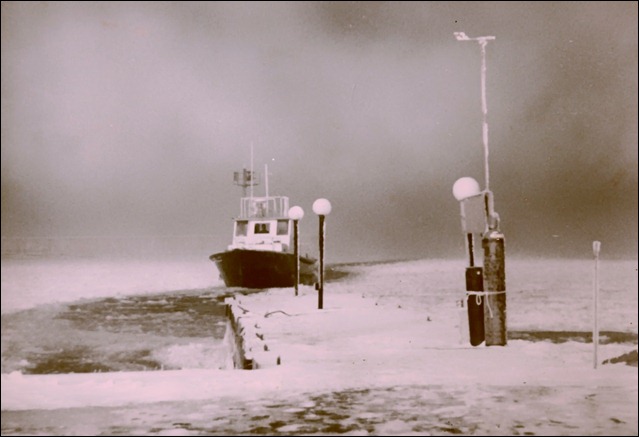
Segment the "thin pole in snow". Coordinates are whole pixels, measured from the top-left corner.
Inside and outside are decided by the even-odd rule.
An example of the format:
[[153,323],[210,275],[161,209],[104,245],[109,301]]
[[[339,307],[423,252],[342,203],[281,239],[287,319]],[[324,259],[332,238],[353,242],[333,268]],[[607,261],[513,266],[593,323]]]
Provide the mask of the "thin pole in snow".
[[601,246],[601,242],[597,241],[593,241],[593,251],[595,260],[594,271],[594,282],[593,305],[593,343],[594,347],[593,352],[593,361],[594,369],[597,369],[598,361],[599,330],[598,323],[598,312],[599,282],[598,273],[599,255]]

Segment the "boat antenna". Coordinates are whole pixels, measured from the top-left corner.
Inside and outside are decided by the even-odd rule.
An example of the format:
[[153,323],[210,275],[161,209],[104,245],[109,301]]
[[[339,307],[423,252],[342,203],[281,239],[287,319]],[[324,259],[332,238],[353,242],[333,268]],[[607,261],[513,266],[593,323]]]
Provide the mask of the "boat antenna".
[[265,194],[267,198],[269,195],[268,175],[268,165],[266,164],[264,165],[265,171]]
[[266,206],[266,211],[268,217],[269,210],[268,212],[269,200],[268,201],[269,194],[268,175],[268,166],[266,163],[264,166],[264,172],[265,190],[265,194],[267,199]]
[[250,192],[250,197],[252,200],[253,196],[253,184],[252,182],[254,173],[253,160],[253,142],[251,142],[251,146],[250,165],[250,173],[251,177]]

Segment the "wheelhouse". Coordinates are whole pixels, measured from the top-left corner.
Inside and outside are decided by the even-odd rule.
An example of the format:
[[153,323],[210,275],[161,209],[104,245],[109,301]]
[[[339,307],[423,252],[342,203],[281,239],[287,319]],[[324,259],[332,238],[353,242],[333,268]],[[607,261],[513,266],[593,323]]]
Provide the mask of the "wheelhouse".
[[257,250],[267,250],[283,252],[290,252],[292,237],[292,230],[291,219],[287,217],[288,212],[289,198],[282,196],[274,196],[272,197],[245,197],[241,198],[240,215],[235,219],[233,240],[229,250],[241,248]]

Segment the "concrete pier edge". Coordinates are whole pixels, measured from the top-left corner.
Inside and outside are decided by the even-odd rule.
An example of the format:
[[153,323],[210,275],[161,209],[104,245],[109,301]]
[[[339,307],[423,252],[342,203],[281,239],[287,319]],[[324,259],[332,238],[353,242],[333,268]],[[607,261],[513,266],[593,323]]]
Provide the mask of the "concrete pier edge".
[[253,370],[266,367],[269,367],[281,364],[281,358],[271,351],[260,328],[260,320],[263,316],[254,313],[242,307],[240,298],[234,296],[225,299],[226,309],[226,315],[228,320],[224,343],[230,348],[232,360],[232,364],[235,369]]

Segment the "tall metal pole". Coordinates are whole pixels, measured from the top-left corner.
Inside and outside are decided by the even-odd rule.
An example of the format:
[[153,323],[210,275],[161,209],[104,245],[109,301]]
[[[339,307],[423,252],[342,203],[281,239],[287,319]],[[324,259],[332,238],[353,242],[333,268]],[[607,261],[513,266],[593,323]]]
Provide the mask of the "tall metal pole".
[[293,222],[293,241],[295,265],[294,274],[294,280],[295,296],[298,296],[300,277],[300,267],[299,244],[299,220],[304,217],[304,212],[302,208],[298,206],[294,206],[288,210],[288,216]]
[[486,50],[487,40],[480,37],[479,42],[481,49],[482,60],[481,71],[481,87],[482,109],[483,118],[482,123],[482,134],[484,150],[485,181],[485,190],[489,192],[489,156],[488,133],[487,110],[486,87],[486,73],[487,69],[486,62]]
[[468,37],[464,32],[453,32],[458,41],[476,41],[480,44],[482,61],[481,66],[481,89],[482,111],[483,116],[482,125],[482,133],[484,152],[485,185],[485,191],[489,191],[490,187],[489,178],[489,154],[488,133],[487,110],[486,87],[486,73],[487,69],[486,58],[486,46],[488,41],[495,40],[495,36],[484,36],[472,38]]
[[318,299],[318,309],[323,309],[323,299],[324,277],[324,250],[325,228],[325,215],[319,215],[319,263],[320,261],[319,270],[319,276]]
[[298,296],[299,278],[300,263],[299,256],[299,250],[298,227],[298,220],[293,220],[294,230],[294,246],[295,268],[295,296]]

